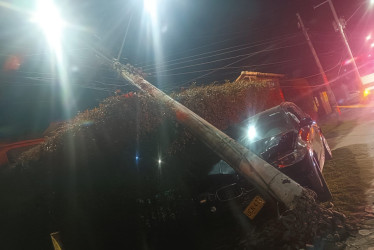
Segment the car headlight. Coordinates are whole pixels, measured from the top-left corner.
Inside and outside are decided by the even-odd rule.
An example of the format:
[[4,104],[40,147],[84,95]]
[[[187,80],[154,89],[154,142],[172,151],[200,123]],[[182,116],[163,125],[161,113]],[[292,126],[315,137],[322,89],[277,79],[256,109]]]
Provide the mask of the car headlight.
[[282,156],[277,160],[272,163],[272,165],[277,167],[282,168],[289,166],[301,161],[304,158],[308,151],[308,147],[307,142],[303,141],[300,135],[297,138],[295,148],[293,151],[287,154]]

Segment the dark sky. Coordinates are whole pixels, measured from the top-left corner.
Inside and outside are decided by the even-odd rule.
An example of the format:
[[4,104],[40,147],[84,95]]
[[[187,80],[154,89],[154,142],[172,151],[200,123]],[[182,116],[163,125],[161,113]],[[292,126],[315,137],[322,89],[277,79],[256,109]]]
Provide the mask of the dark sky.
[[[348,58],[338,33],[332,27],[333,17],[327,3],[315,10],[312,8],[323,1],[315,0],[157,0],[157,18],[152,21],[149,14],[144,11],[143,2],[139,0],[89,1],[57,1],[62,16],[69,24],[64,30],[62,43],[66,70],[71,92],[66,106],[64,99],[59,70],[41,30],[33,23],[29,21],[34,1],[2,1],[0,9],[0,63],[3,69],[0,76],[0,139],[40,133],[51,121],[67,119],[77,112],[91,107],[118,88],[125,90],[130,88],[95,57],[92,47],[99,45],[116,58],[128,26],[128,31],[120,61],[140,67],[149,75],[147,79],[165,91],[176,90],[195,81],[199,84],[209,83],[215,81],[233,80],[244,70],[278,73],[285,74],[289,77],[307,77],[318,74],[313,58],[302,34],[297,25],[296,13],[299,12],[309,30],[310,35],[325,69],[330,77],[337,77],[341,62]],[[348,20],[346,31],[355,56],[369,53],[368,43],[364,41],[367,34],[374,31],[374,6],[369,8],[369,0],[333,0],[338,14]],[[19,59],[20,67],[8,68],[13,65],[14,58]]]

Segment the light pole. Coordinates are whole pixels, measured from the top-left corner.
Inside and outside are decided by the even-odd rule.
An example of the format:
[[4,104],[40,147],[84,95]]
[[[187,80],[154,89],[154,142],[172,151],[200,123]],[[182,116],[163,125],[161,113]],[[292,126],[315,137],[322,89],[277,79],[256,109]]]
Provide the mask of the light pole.
[[344,31],[344,26],[339,18],[333,5],[332,0],[326,0],[326,1],[314,7],[314,9],[315,9],[326,3],[328,3],[330,7],[333,14],[334,19],[337,25],[337,28],[340,33],[347,50],[352,62],[354,68],[354,72],[357,79],[358,87],[360,92],[363,93],[364,89],[359,71],[354,58]]
[[[299,23],[300,26],[307,41],[312,53],[314,57],[318,68],[322,77],[328,93],[330,105],[334,111],[335,112],[339,115],[340,114],[340,110],[336,101],[335,95],[334,94],[332,90],[326,75],[321,64],[317,54],[312,43],[304,25],[304,24],[299,13],[296,14],[296,15],[298,19]],[[335,106],[335,108],[332,107]]]

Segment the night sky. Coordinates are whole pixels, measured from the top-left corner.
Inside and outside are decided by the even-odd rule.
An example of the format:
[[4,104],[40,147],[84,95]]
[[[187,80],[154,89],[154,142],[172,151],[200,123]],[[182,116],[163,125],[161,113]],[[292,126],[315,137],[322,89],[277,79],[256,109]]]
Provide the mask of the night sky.
[[[138,0],[92,1],[58,1],[58,8],[63,19],[68,23],[64,29],[62,39],[64,63],[70,90],[68,97],[64,96],[64,89],[61,84],[61,72],[41,30],[34,23],[30,22],[30,14],[34,8],[34,1],[2,1],[0,5],[0,64],[2,68],[0,79],[0,142],[18,139],[36,137],[53,121],[65,120],[75,115],[77,111],[93,107],[102,99],[113,94],[115,89],[127,91],[132,89],[96,58],[93,48],[100,47],[113,57],[117,56],[127,29],[128,30],[120,61],[141,68],[148,75],[147,79],[166,92],[177,90],[194,82],[205,84],[216,81],[233,80],[244,70],[286,74],[288,78],[301,77],[310,77],[319,73],[307,44],[297,24],[296,12],[299,12],[307,28],[329,78],[337,78],[341,72],[341,65],[348,57],[340,36],[334,30],[332,24],[333,18],[329,5],[325,4],[314,10],[313,7],[324,1],[317,0],[177,0],[157,0],[157,15],[153,17],[144,10],[143,1]],[[368,0],[334,0],[335,7],[339,16],[344,17],[347,22],[346,32],[355,57],[365,55],[372,51],[365,38],[370,32],[374,32],[374,6],[370,6]]]

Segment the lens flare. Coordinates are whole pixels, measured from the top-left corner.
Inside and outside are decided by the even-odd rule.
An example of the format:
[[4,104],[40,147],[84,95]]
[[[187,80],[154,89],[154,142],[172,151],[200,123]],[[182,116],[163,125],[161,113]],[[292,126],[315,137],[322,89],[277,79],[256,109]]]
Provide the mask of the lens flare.
[[70,111],[74,102],[70,99],[72,98],[67,70],[66,63],[63,56],[62,49],[61,38],[62,40],[62,32],[65,25],[64,21],[63,21],[57,8],[54,4],[53,0],[38,0],[36,3],[36,9],[33,13],[31,21],[37,23],[43,31],[44,34],[47,40],[52,53],[54,54],[54,60],[55,58],[58,73],[59,83],[60,84],[62,93],[61,92],[66,117],[70,117]]
[[[152,41],[153,44],[151,48],[152,48],[154,55],[155,63],[158,65],[162,65],[163,59],[163,51],[161,38],[161,34],[163,34],[161,27],[166,25],[160,25],[158,18],[159,7],[160,3],[156,0],[143,0],[144,7],[144,11],[142,21],[142,27],[147,29],[146,33],[151,35],[151,37],[147,37],[147,41]],[[160,75],[159,72],[165,68],[162,67],[157,69],[155,75],[157,84],[160,83],[167,82],[167,78]],[[157,87],[162,87],[161,85]]]
[[35,12],[30,21],[37,23],[42,29],[46,37],[51,48],[56,50],[61,48],[60,47],[61,33],[64,26],[64,23],[61,18],[59,12],[54,4],[52,0],[39,0],[37,3],[37,7]]
[[157,1],[155,0],[144,0],[144,8],[146,12],[150,15],[152,19],[156,18],[157,14]]
[[257,134],[256,130],[254,126],[250,126],[248,129],[247,134],[248,139],[251,140],[255,139],[257,135]]

